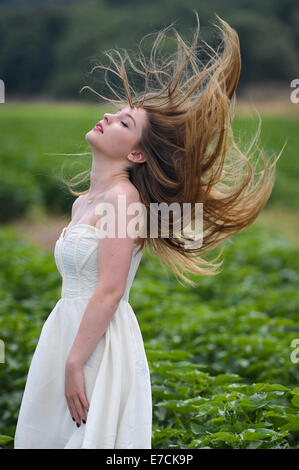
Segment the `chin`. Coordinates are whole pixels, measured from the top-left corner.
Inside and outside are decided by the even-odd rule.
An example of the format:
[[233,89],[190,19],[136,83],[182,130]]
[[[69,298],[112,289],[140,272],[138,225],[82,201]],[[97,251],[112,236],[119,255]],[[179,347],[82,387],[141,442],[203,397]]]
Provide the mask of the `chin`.
[[93,140],[92,137],[93,132],[94,134],[93,130],[90,130],[90,131],[86,133],[85,138],[88,142],[92,141]]
[[92,149],[92,150],[101,152],[102,151],[102,147],[99,143],[97,132],[98,131],[91,130],[85,134],[85,139],[89,144]]
[[98,142],[96,132],[97,131],[91,130],[90,131],[86,133],[85,138],[91,146],[92,145],[97,146]]

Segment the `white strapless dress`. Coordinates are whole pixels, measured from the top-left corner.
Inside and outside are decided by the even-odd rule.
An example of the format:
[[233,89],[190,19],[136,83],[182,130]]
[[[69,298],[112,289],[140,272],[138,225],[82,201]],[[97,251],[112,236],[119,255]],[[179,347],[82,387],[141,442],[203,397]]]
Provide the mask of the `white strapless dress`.
[[86,422],[77,427],[70,414],[64,392],[65,368],[66,359],[74,341],[89,299],[93,293],[99,278],[98,265],[98,244],[100,240],[98,228],[87,224],[79,224],[70,228],[64,237],[64,229],[55,245],[54,255],[57,267],[62,277],[62,287],[61,296],[46,320],[41,331],[40,337],[31,361],[18,418],[14,441],[14,448],[47,449],[76,449],[80,448],[103,449],[150,449],[152,430],[152,400],[150,374],[142,337],[138,322],[129,301],[129,293],[143,253],[136,253],[138,247],[134,248],[125,292],[104,334],[83,367],[87,399],[90,405]]

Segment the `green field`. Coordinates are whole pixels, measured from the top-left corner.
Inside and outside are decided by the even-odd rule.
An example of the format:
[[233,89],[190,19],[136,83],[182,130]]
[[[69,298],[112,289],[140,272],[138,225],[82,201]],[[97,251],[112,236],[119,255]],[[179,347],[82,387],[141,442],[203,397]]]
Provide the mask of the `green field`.
[[[131,291],[130,301],[140,325],[151,372],[153,399],[153,448],[299,448],[299,364],[294,359],[292,341],[299,339],[298,315],[299,311],[299,247],[289,241],[287,224],[294,220],[294,227],[291,231],[295,238],[299,207],[297,184],[299,173],[299,162],[297,157],[299,118],[263,117],[260,145],[267,154],[278,154],[287,138],[288,142],[278,163],[276,184],[265,213],[286,215],[277,220],[271,215],[261,224],[257,222],[225,244],[223,270],[217,277],[191,277],[199,284],[195,288],[179,285],[170,271],[166,274],[161,268],[158,260],[145,251]],[[0,448],[13,448],[12,440],[5,436],[13,436],[28,369],[43,323],[60,297],[61,279],[54,262],[53,253],[38,249],[23,238],[13,226],[15,218],[25,217],[31,207],[38,206],[48,213],[67,214],[73,199],[59,181],[60,171],[64,167],[64,175],[70,176],[90,166],[91,157],[72,157],[42,155],[49,152],[84,152],[90,150],[84,136],[107,109],[89,105],[49,104],[45,105],[6,105],[1,107],[0,124],[2,133],[0,166],[3,182],[0,192],[2,208],[2,227],[0,231],[0,338],[5,342],[5,363],[0,365]],[[245,147],[256,131],[257,118],[236,117],[233,128],[241,137]]]
[[[99,105],[41,104],[5,104],[0,111],[0,126],[2,136],[0,150],[0,160],[2,179],[0,192],[1,214],[2,222],[25,215],[31,205],[38,204],[50,211],[66,212],[74,199],[60,182],[61,172],[68,177],[82,170],[90,167],[92,156],[79,156],[45,155],[49,153],[74,153],[89,152],[90,148],[85,139],[85,135],[97,121],[103,118],[103,113],[110,110]],[[286,145],[277,165],[277,181],[267,208],[277,205],[290,209],[299,209],[299,202],[297,186],[299,178],[298,139],[299,117],[263,117],[259,145],[269,157],[278,154],[287,140]],[[249,117],[237,116],[232,124],[236,137],[242,142],[242,150],[246,150],[257,129],[258,121],[255,114]]]

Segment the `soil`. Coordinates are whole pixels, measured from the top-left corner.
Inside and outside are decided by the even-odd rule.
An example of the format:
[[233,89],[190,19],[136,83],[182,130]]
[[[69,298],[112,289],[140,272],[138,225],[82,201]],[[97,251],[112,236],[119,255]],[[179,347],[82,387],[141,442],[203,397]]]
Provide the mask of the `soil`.
[[[291,87],[289,82],[280,82],[270,81],[272,82],[258,83],[252,83],[243,88],[239,94],[237,90],[236,113],[248,114],[252,115],[255,114],[255,107],[259,113],[265,115],[284,115],[299,116],[299,86],[295,87],[296,88]],[[297,103],[293,102],[296,98]]]
[[33,221],[29,219],[24,218],[9,224],[15,228],[21,235],[31,243],[33,243],[39,248],[49,251],[53,252],[54,250],[55,244],[61,233],[63,228],[69,224],[70,220],[67,219],[60,216],[50,216],[45,219],[38,221]]

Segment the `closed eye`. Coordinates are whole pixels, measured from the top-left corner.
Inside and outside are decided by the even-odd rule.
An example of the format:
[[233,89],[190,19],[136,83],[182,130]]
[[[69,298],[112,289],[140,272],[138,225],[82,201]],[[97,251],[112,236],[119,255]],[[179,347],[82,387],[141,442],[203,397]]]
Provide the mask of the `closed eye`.
[[128,125],[122,121],[121,120],[122,125],[123,123],[125,127],[128,127]]

